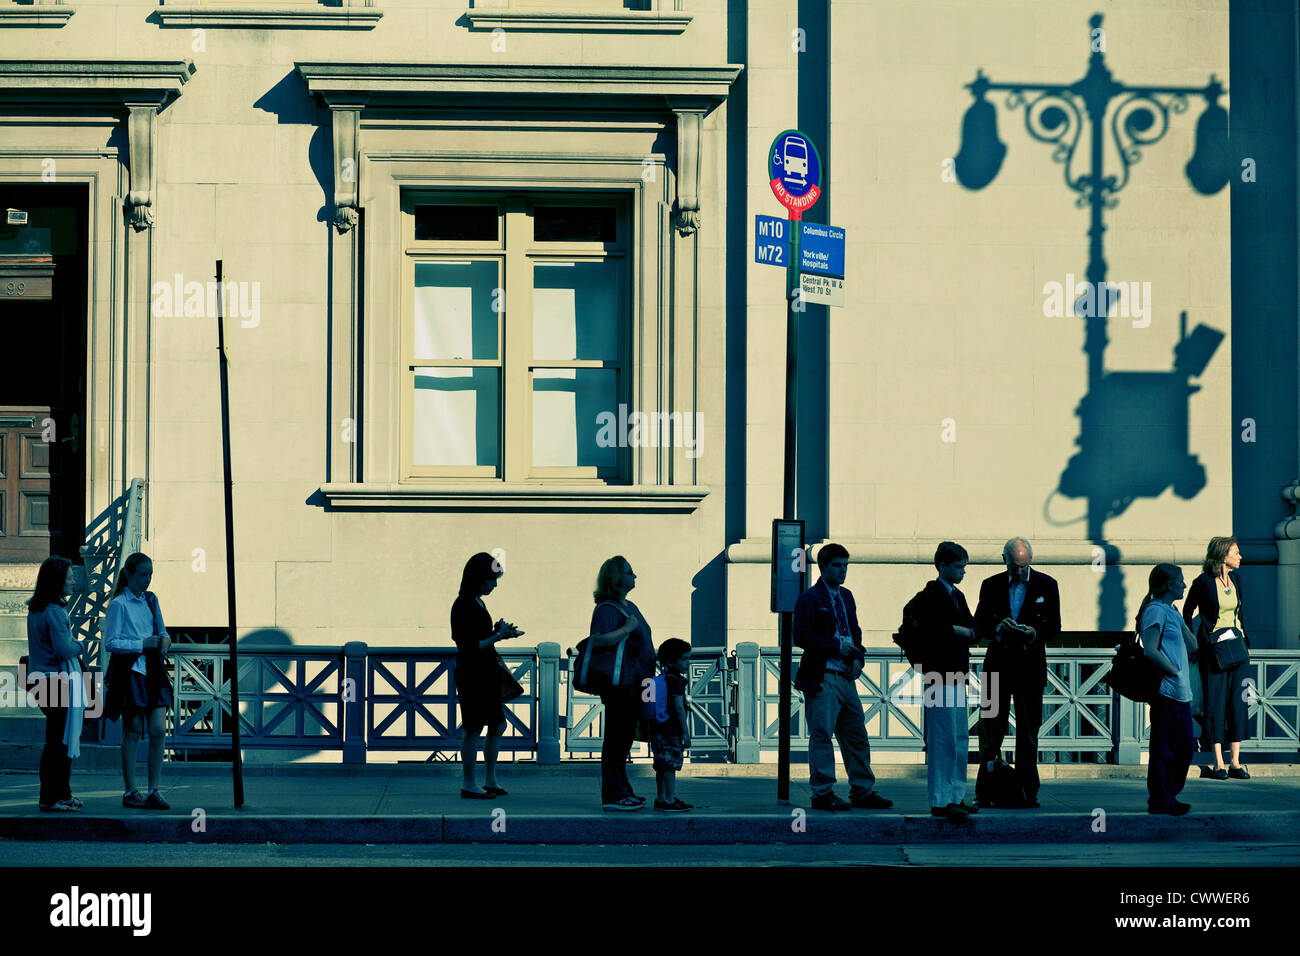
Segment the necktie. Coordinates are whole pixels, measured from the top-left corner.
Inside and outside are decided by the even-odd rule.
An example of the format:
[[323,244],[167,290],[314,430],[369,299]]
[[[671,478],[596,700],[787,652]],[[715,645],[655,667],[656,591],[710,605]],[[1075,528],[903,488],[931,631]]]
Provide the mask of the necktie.
[[836,616],[838,632],[845,635],[851,635],[843,602],[842,597],[837,590],[832,599],[833,606]]

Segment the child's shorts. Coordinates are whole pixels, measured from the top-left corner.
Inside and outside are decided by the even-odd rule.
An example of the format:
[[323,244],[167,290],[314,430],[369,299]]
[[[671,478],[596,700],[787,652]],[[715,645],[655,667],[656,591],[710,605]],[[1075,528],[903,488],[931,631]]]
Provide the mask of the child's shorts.
[[680,735],[667,735],[656,733],[651,736],[651,744],[653,755],[653,766],[655,771],[680,771],[683,765],[682,739]]

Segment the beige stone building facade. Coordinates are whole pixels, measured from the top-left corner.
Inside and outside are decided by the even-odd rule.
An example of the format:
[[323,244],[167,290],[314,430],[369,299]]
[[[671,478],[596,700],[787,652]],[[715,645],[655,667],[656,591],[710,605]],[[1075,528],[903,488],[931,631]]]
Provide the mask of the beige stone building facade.
[[[45,484],[11,482],[7,506],[48,494],[45,543],[3,555],[15,583],[51,548],[73,554],[134,478],[145,479],[144,544],[169,624],[220,627],[226,608],[215,266],[222,261],[227,319],[239,631],[308,645],[443,646],[462,565],[474,551],[498,552],[507,572],[490,610],[565,648],[586,635],[595,572],[609,555],[628,556],[656,642],[675,635],[709,650],[777,642],[769,601],[770,522],[782,510],[784,272],[754,260],[754,215],[782,215],[764,173],[767,146],[781,129],[803,128],[825,156],[826,196],[809,218],[846,229],[845,305],[801,313],[799,503],[811,543],[838,539],[854,554],[850,578],[870,641],[884,645],[943,538],[971,550],[970,593],[1013,534],[1033,541],[1036,565],[1060,579],[1066,631],[1110,630],[1132,621],[1153,562],[1175,560],[1192,575],[1212,534],[1240,536],[1262,646],[1300,644],[1298,526],[1279,490],[1297,480],[1295,174],[1295,12],[1282,3],[1239,17],[1224,3],[1131,2],[1102,10],[1106,66],[1125,84],[1205,88],[1215,76],[1246,138],[1231,145],[1232,186],[1203,193],[1187,180],[1206,96],[1168,103],[1159,142],[1106,146],[1105,174],[1128,177],[1104,208],[1106,280],[1123,286],[1101,355],[1070,306],[1090,267],[1089,211],[1068,182],[1084,170],[1088,128],[1072,167],[1026,130],[1027,99],[987,92],[1006,153],[996,179],[978,189],[960,181],[963,123],[978,70],[996,83],[1074,84],[1097,51],[1090,3],[651,0],[645,4],[387,0],[379,5],[94,2],[0,4],[0,205],[31,216],[0,235],[5,277],[32,291],[0,297],[8,336],[1,412],[58,426]],[[1253,66],[1232,45],[1288,35]],[[1278,62],[1292,98],[1263,95]],[[10,509],[10,529],[46,513]],[[1062,286],[1066,314],[1052,314],[1052,283]]]

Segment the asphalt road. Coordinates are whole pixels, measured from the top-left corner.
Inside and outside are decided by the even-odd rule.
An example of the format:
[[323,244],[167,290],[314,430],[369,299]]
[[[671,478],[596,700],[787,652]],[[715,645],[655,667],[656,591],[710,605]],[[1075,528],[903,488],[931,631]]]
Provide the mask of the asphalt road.
[[[744,866],[893,866],[898,867],[1017,866],[1204,866],[1200,848],[1183,844],[1156,843],[1113,845],[1012,845],[808,846],[786,845],[754,846],[548,846],[433,844],[390,844],[368,845],[312,844],[274,845],[89,843],[0,841],[0,866],[112,867],[127,866],[348,866]],[[1218,844],[1214,848],[1214,867],[1300,866],[1300,844]]]

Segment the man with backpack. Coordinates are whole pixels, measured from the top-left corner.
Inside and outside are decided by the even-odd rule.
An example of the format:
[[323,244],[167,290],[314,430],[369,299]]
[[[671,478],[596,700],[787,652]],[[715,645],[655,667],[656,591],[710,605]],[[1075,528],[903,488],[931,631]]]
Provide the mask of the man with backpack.
[[[809,735],[808,756],[812,808],[833,811],[846,811],[853,808],[886,809],[894,804],[874,791],[875,779],[870,767],[870,749],[863,711],[855,684],[865,658],[853,595],[844,587],[850,553],[840,544],[828,543],[820,548],[817,558],[821,576],[818,582],[798,597],[793,614],[793,643],[804,651],[795,678],[795,688],[802,692]],[[850,802],[833,794],[835,779],[835,755],[832,732],[838,740],[850,781]]]

